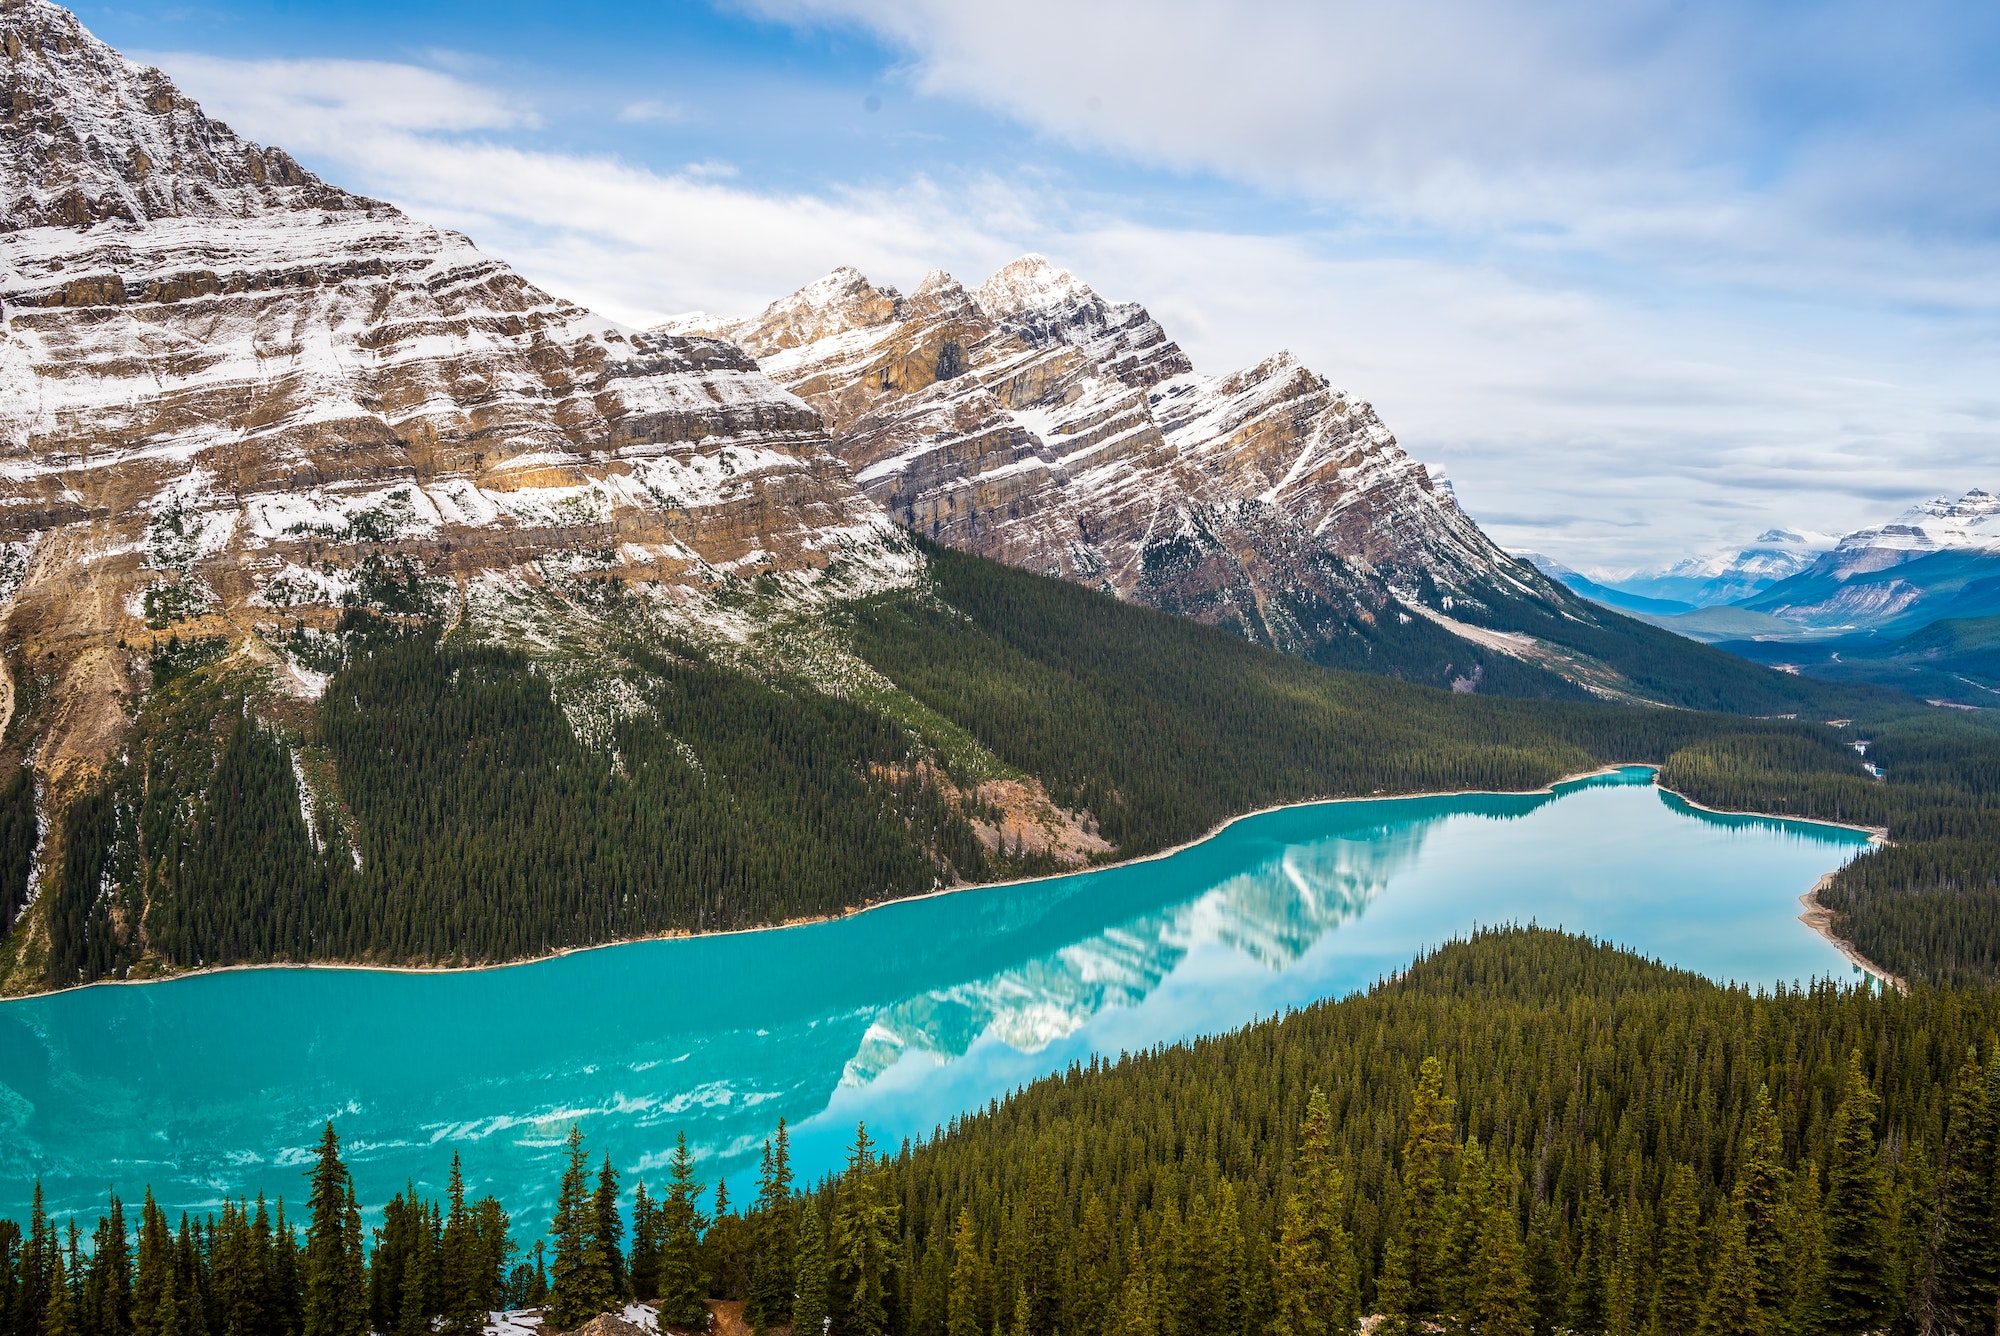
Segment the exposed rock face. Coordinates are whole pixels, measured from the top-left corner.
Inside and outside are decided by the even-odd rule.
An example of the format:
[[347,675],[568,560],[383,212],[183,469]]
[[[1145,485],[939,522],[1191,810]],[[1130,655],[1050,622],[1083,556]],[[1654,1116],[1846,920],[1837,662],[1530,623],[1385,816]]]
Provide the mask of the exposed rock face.
[[718,339],[631,333],[536,288],[459,237],[323,183],[278,151],[253,145],[207,117],[160,73],[122,58],[47,0],[0,0],[0,197],[6,205],[0,240],[0,541],[0,584],[10,658],[58,664],[38,760],[52,772],[109,755],[123,722],[113,703],[133,690],[124,644],[333,615],[342,604],[366,600],[385,570],[448,587],[557,560],[693,596],[726,577],[773,575],[807,589],[838,558],[849,584],[904,580],[916,567],[892,525],[833,455],[816,411],[771,383],[739,349]]
[[1109,303],[1069,273],[1028,255],[968,292],[944,272],[930,273],[908,297],[842,268],[746,320],[681,322],[741,343],[772,378],[821,411],[863,488],[904,524],[948,544],[1233,628],[1281,648],[1309,652],[1360,618],[1373,618],[1398,594],[1439,603],[1493,581],[1550,598],[1547,580],[1503,555],[1391,435],[1373,411],[1282,353],[1231,377],[1203,377],[1141,305]]

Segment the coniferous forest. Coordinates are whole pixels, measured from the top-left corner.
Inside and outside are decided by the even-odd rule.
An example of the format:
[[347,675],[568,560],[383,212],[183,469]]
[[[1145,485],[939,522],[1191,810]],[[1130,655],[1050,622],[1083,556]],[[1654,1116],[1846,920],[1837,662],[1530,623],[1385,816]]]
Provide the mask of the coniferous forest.
[[[1061,808],[1087,813],[1117,858],[1153,853],[1265,804],[1385,792],[1531,788],[1612,762],[1663,763],[1665,783],[1706,804],[1887,825],[1896,846],[1859,859],[1827,893],[1843,932],[1892,973],[1940,981],[2000,977],[2000,829],[1992,820],[2000,738],[1982,719],[1927,709],[1885,692],[1810,684],[1848,723],[1561,700],[1459,695],[1375,675],[1331,671],[1185,620],[981,559],[929,548],[930,587],[848,605],[830,630],[908,706],[830,690],[780,664],[751,668],[693,644],[636,640],[619,648],[636,703],[583,740],[547,672],[520,652],[480,643],[427,617],[350,613],[339,634],[313,642],[330,677],[318,703],[268,708],[266,677],[215,642],[161,646],[124,763],[77,800],[53,840],[42,976],[50,987],[228,963],[317,960],[442,964],[493,962],[622,938],[788,921],[952,885],[1054,869],[974,835],[980,765],[1033,778]],[[26,771],[0,793],[0,913],[10,919],[25,901],[38,824]],[[1729,704],[1735,678],[1724,673],[1697,691]],[[1871,779],[1851,742],[1860,738],[1889,778]]]
[[0,1332],[8,1336],[348,1336],[475,1331],[489,1309],[542,1306],[552,1331],[641,1299],[683,1331],[707,1325],[706,1298],[741,1299],[753,1327],[867,1336],[1188,1336],[1215,1331],[1332,1336],[1380,1314],[1376,1331],[1500,1333],[1993,1333],[2000,1318],[2000,991],[1979,989],[1872,992],[1826,985],[1771,994],[1724,987],[1592,942],[1536,929],[1504,929],[1445,947],[1370,991],[1196,1042],[1074,1068],[952,1123],[922,1143],[877,1148],[860,1128],[845,1166],[816,1183],[795,1182],[782,1122],[765,1145],[756,1198],[736,1206],[703,1184],[683,1138],[658,1183],[631,1183],[573,1129],[547,1232],[517,1233],[501,1202],[468,1199],[455,1158],[438,1201],[410,1189],[363,1212],[330,1125],[294,1202],[232,1201],[198,1216],[110,1196],[99,1220],[0,1222]]

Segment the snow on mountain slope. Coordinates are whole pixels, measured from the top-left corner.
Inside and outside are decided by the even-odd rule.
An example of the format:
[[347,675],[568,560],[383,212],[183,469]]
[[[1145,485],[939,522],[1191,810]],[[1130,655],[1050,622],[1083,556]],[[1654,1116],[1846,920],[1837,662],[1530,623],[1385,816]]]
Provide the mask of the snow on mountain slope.
[[1680,602],[1699,608],[1734,602],[1751,596],[1805,569],[1839,542],[1839,536],[1812,531],[1771,528],[1747,546],[1702,556],[1684,558],[1662,569],[1614,576],[1599,574],[1596,581],[1607,589],[1642,598]]
[[661,328],[705,332],[739,341],[772,378],[820,411],[863,488],[906,525],[949,545],[1089,584],[1302,652],[1390,611],[1395,598],[1468,599],[1483,581],[1550,596],[1549,582],[1501,554],[1424,467],[1406,454],[1371,409],[1282,353],[1232,376],[1203,376],[1140,304],[1108,302],[1073,275],[1032,254],[1010,264],[971,291],[935,270],[907,296],[842,268],[742,321],[688,317]]
[[345,607],[420,597],[439,610],[492,608],[498,625],[523,626],[521,592],[560,604],[587,579],[618,577],[657,615],[724,633],[734,624],[703,611],[734,584],[804,604],[909,582],[922,568],[907,540],[832,454],[819,415],[720,339],[630,333],[535,287],[458,236],[322,182],[281,152],[245,141],[177,92],[166,76],[121,57],[48,0],[0,0],[0,321],[0,640],[9,677],[0,710],[35,714],[21,738],[56,814],[123,747],[151,645],[219,636],[308,696],[324,681],[286,653],[287,635],[333,626]]

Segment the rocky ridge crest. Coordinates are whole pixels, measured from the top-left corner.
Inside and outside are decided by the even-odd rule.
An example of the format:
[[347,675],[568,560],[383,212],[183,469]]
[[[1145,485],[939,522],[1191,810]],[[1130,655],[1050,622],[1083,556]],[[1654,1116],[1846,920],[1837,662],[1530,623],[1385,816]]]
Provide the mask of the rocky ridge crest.
[[1398,443],[1368,403],[1353,398],[1284,352],[1230,376],[1203,376],[1141,304],[1108,302],[1071,273],[1029,254],[970,290],[935,270],[908,296],[844,267],[745,319],[676,321],[740,343],[772,378],[819,411],[864,490],[902,523],[941,542],[1225,626],[1277,647],[1305,653],[1413,600],[1442,613],[1492,583],[1559,600],[1548,580],[1504,555]]

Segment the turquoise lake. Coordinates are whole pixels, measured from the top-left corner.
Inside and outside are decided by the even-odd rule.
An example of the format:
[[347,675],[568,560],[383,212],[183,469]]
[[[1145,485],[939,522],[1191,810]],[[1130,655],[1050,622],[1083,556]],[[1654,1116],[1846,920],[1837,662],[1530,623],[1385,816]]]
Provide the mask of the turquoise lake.
[[686,1130],[711,1190],[719,1172],[743,1201],[762,1141],[785,1115],[804,1175],[831,1169],[860,1118],[887,1147],[1075,1061],[1237,1027],[1257,1017],[1364,988],[1424,950],[1481,925],[1531,921],[1597,936],[1719,979],[1771,985],[1858,973],[1798,918],[1800,893],[1866,847],[1866,836],[1840,828],[1695,811],[1634,768],[1537,795],[1483,795],[1319,804],[1249,817],[1203,843],[1157,861],[898,904],[832,922],[768,932],[630,944],[499,970],[426,974],[337,969],[238,970],[143,986],[103,986],[0,1004],[0,1217],[23,1219],[37,1177],[54,1212],[96,1215],[111,1182],[132,1202],[148,1183],[169,1210],[211,1206],[225,1189],[302,1200],[307,1149],[329,1116],[343,1134],[364,1206],[373,1210],[409,1179],[436,1193],[457,1150],[474,1191],[499,1194],[523,1238],[546,1223],[562,1141],[573,1120],[626,1174],[658,1181],[677,1131]]

